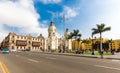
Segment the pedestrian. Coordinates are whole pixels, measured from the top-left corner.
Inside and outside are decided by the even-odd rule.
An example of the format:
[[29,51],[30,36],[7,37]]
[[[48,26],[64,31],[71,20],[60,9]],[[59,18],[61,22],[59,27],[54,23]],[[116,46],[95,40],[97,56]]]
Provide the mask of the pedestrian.
[[103,58],[104,51],[102,49],[101,52],[101,58]]

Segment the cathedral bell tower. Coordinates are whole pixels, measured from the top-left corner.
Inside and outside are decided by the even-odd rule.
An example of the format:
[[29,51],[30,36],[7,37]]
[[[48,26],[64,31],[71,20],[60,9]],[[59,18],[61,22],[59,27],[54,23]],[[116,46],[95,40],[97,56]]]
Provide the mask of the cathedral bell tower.
[[48,50],[54,50],[58,48],[58,47],[57,44],[58,46],[58,41],[56,35],[56,27],[54,25],[54,21],[53,23],[51,20],[50,25],[48,29]]
[[56,27],[54,25],[54,21],[53,23],[51,20],[50,25],[48,29],[48,37],[54,38],[56,35]]

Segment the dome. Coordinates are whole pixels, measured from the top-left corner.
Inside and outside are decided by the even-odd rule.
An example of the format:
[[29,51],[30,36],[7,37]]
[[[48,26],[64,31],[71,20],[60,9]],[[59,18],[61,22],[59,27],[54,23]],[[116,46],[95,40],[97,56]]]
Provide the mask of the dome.
[[56,27],[54,25],[54,21],[53,23],[51,20],[50,25],[48,29],[48,31],[56,31]]

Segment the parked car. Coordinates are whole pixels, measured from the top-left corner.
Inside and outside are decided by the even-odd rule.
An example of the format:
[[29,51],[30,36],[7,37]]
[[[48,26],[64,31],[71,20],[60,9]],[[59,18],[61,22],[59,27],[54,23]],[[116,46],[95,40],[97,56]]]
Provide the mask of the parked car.
[[7,54],[10,52],[9,49],[6,48],[2,50],[2,53]]
[[12,49],[12,50],[9,51],[11,52],[16,52],[17,50],[16,49]]

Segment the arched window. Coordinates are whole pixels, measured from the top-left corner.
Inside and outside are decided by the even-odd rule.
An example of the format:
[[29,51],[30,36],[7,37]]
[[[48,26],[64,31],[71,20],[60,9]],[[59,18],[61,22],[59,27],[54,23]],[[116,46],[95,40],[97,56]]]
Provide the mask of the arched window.
[[29,43],[30,44],[31,44],[30,40]]
[[14,49],[14,46],[12,46],[12,49]]
[[19,38],[19,36],[16,37]]
[[53,36],[55,36],[55,33],[53,33]]
[[14,43],[14,41],[11,42]]
[[23,39],[23,36],[21,36],[21,39]]
[[14,38],[14,34],[12,37]]

